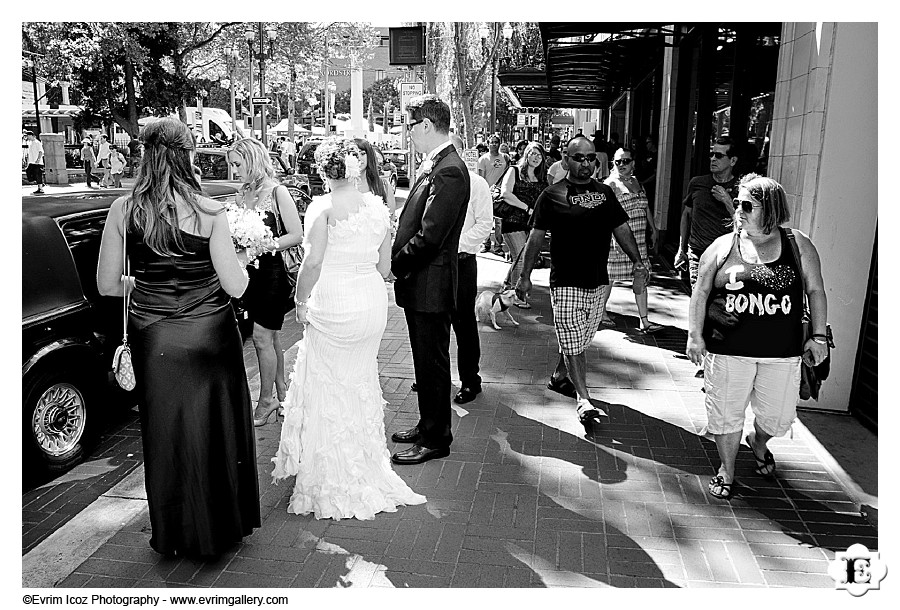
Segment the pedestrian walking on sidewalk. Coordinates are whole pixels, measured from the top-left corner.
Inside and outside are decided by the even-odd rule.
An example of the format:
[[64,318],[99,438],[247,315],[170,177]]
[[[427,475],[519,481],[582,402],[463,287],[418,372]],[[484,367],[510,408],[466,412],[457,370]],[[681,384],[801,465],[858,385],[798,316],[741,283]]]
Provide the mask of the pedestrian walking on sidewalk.
[[738,160],[733,140],[729,137],[724,136],[716,139],[710,153],[710,174],[695,177],[690,180],[687,195],[682,203],[683,208],[680,226],[680,240],[674,263],[676,270],[688,263],[691,288],[696,284],[700,258],[713,241],[719,237],[731,233],[733,214],[732,199],[736,196],[738,177],[733,173]]
[[470,194],[470,180],[467,168],[449,139],[450,107],[432,93],[414,98],[408,104],[409,121],[406,126],[417,150],[427,151],[420,175],[413,184],[399,220],[397,234],[393,245],[391,270],[395,277],[395,293],[397,305],[404,309],[409,332],[415,371],[420,420],[414,428],[392,435],[394,442],[413,443],[412,448],[393,454],[392,459],[397,464],[415,464],[449,455],[452,441],[450,394],[451,385],[449,348],[452,313],[458,306],[458,248]]
[[[508,246],[511,265],[504,282],[504,289],[513,288],[522,270],[522,254],[530,231],[529,224],[537,199],[548,185],[546,174],[546,156],[540,144],[535,142],[526,145],[520,160],[507,171],[501,182],[501,195],[505,202],[523,211],[519,219],[513,217],[501,219],[501,230],[504,243]],[[518,308],[527,309],[531,307],[529,303],[516,297],[514,303]]]
[[[188,127],[176,119],[165,118],[145,126],[141,133],[146,149],[132,193],[114,200],[103,231],[97,274],[98,292],[108,296],[131,295],[128,330],[138,388],[145,479],[151,527],[150,547],[167,556],[216,556],[226,551],[260,525],[260,515],[255,440],[248,383],[243,360],[242,343],[230,297],[240,297],[248,285],[245,251],[236,254],[222,204],[203,197],[191,167],[195,143]],[[132,277],[123,276],[126,251]]]
[[27,157],[26,178],[37,185],[37,189],[32,194],[44,194],[44,152],[42,142],[32,134],[29,130],[26,134],[27,148]]
[[[713,435],[722,464],[707,489],[715,498],[730,499],[735,481],[735,462],[740,445],[748,402],[755,416],[753,433],[744,437],[756,461],[755,473],[772,478],[777,465],[766,442],[789,431],[796,414],[800,380],[801,354],[816,366],[828,356],[827,301],[816,247],[803,232],[779,227],[791,219],[784,189],[776,181],[750,174],[742,182],[734,202],[736,231],[715,240],[701,257],[697,282],[690,301],[687,354],[693,363],[703,366],[709,432]],[[718,297],[725,299],[725,311],[736,319],[729,328],[714,326],[707,312],[707,300]],[[810,309],[812,337],[803,343],[804,286]],[[799,261],[795,258],[791,236],[799,249]]]
[[525,249],[523,268],[516,289],[519,298],[525,300],[532,288],[531,275],[547,230],[552,231],[550,289],[554,321],[560,352],[557,367],[548,384],[548,388],[575,399],[579,420],[586,425],[600,417],[602,411],[591,403],[587,388],[585,352],[599,326],[601,317],[601,293],[604,285],[608,284],[607,262],[610,238],[614,237],[632,262],[633,281],[646,283],[650,273],[640,256],[637,244],[628,223],[628,214],[623,210],[611,188],[590,178],[597,158],[592,141],[577,135],[566,143],[567,178],[545,189],[538,199],[532,221],[532,230]]
[[[629,226],[635,238],[644,265],[649,269],[650,264],[647,252],[646,237],[648,224],[651,230],[651,248],[655,245],[658,233],[649,210],[647,194],[634,175],[635,158],[632,149],[621,148],[614,154],[614,171],[603,183],[612,188],[620,204],[629,216]],[[632,282],[631,261],[615,240],[611,240],[609,259],[607,267],[610,283],[604,286],[601,298],[602,304],[602,325],[607,326],[615,325],[605,309],[613,287],[612,282],[631,282],[639,315],[639,331],[645,335],[663,329],[661,325],[650,322],[649,315],[647,285]]]
[[105,134],[100,134],[100,143],[97,155],[98,166],[103,170],[101,179],[99,183],[100,187],[105,188],[110,186],[110,162],[109,162],[111,150],[110,144],[108,138]]
[[92,173],[93,169],[96,165],[96,157],[92,146],[92,142],[88,137],[82,141],[81,158],[87,187],[92,187],[93,174]]
[[[493,227],[493,209],[489,185],[482,177],[470,171],[470,196],[458,248],[459,270],[458,274],[457,305],[452,315],[451,324],[458,344],[457,361],[461,388],[454,397],[454,403],[465,404],[472,401],[482,391],[481,378],[479,374],[480,344],[475,308],[477,293],[477,255],[481,243],[490,233]],[[452,133],[450,137],[458,155],[466,149],[459,135]]]
[[110,174],[111,186],[114,188],[121,188],[121,180],[124,170],[126,162],[125,158],[118,149],[117,145],[111,145],[110,150],[109,165],[110,163]]

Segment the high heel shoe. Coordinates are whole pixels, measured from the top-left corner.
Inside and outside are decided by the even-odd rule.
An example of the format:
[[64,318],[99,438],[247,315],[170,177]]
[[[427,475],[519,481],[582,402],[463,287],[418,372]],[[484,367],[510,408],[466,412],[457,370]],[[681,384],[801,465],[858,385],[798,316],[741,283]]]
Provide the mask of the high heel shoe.
[[275,416],[275,421],[277,422],[280,404],[277,401],[272,403],[268,403],[265,414],[261,417],[256,417],[254,411],[254,427],[260,427],[267,424],[270,417],[274,414]]

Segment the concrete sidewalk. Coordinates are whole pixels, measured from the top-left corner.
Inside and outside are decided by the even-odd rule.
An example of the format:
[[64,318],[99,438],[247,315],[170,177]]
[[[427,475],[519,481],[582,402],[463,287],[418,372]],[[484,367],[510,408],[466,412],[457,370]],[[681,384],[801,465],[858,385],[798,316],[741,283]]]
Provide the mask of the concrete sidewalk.
[[[789,435],[770,444],[778,464],[778,477],[772,481],[753,475],[754,460],[746,445],[739,451],[736,495],[729,503],[709,497],[705,485],[719,465],[715,445],[704,433],[706,416],[695,366],[685,359],[687,297],[678,282],[658,273],[650,290],[651,319],[667,327],[651,337],[638,334],[636,310],[630,290],[615,288],[610,305],[617,328],[598,331],[588,355],[590,393],[609,412],[609,420],[588,435],[575,417],[574,402],[545,388],[558,356],[548,292],[548,270],[536,270],[531,310],[514,310],[519,328],[501,319],[502,331],[481,324],[483,394],[464,407],[454,406],[452,456],[396,471],[429,502],[367,521],[318,521],[285,512],[293,484],[271,485],[272,459],[279,439],[280,422],[256,429],[263,526],[233,551],[212,562],[162,558],[149,548],[149,524],[143,492],[139,429],[133,412],[124,416],[92,459],[62,478],[23,494],[23,583],[27,586],[96,587],[763,587],[835,587],[826,569],[836,553],[857,542],[878,549],[877,530],[859,514],[861,501],[877,502],[877,489],[861,500],[859,486],[803,424],[803,413]],[[387,434],[416,424],[416,395],[410,392],[413,371],[404,318],[391,296],[388,325],[379,355]],[[479,255],[479,285],[494,289],[509,266],[494,255]],[[297,327],[287,322],[283,339],[290,367],[296,354]],[[258,374],[252,344],[244,349],[253,396],[258,392]],[[851,417],[835,417],[826,428],[859,427]],[[877,464],[877,443],[860,449]]]

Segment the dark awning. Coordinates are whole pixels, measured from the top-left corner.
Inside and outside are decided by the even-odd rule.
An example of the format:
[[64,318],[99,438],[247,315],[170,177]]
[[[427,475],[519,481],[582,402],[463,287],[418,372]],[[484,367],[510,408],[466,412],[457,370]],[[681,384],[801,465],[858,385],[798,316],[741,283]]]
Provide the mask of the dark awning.
[[524,106],[567,108],[606,108],[626,90],[641,81],[662,59],[667,35],[674,35],[671,26],[654,23],[539,23],[546,61],[544,73],[540,75],[521,71],[502,71],[498,74],[501,84]]

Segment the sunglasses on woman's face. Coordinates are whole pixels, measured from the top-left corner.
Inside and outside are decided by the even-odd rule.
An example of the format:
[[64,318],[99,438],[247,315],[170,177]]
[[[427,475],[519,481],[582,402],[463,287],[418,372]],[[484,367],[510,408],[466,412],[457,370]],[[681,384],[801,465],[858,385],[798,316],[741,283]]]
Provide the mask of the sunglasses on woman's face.
[[614,160],[615,165],[620,166],[626,165],[630,164],[633,160],[632,158],[622,158]]
[[734,199],[733,204],[735,209],[741,208],[744,213],[748,214],[752,213],[753,209],[762,208],[762,205],[754,205],[750,200],[744,200]]
[[581,153],[576,153],[568,156],[570,159],[577,163],[582,163],[586,160],[592,163],[596,161],[597,157],[596,153],[590,153],[586,155]]

